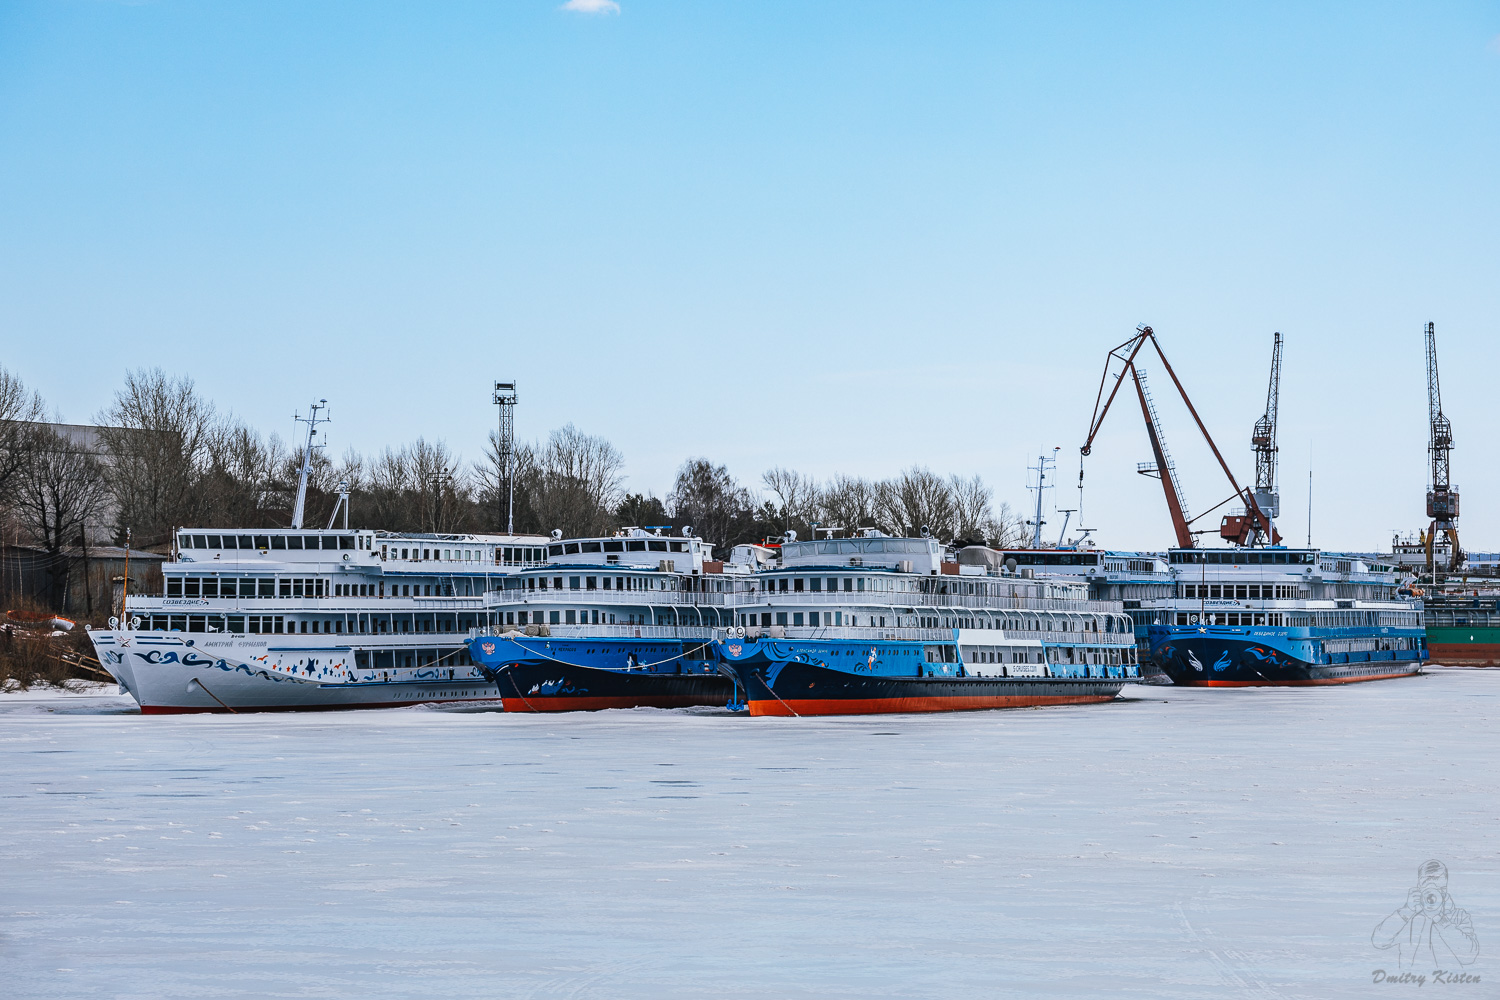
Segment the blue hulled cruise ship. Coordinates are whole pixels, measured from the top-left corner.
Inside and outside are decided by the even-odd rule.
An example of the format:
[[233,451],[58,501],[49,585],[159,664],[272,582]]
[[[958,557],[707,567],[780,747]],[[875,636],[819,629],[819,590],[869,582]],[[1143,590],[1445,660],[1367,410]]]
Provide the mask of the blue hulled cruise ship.
[[[533,711],[736,702],[755,714],[819,714],[983,708],[1106,700],[1139,673],[1131,627],[1118,602],[1090,601],[1082,583],[1025,580],[1003,568],[960,564],[933,538],[890,538],[871,528],[849,538],[787,539],[778,546],[735,546],[727,563],[714,561],[707,543],[629,529],[616,537],[552,542],[546,568],[519,572],[490,598],[491,625],[470,637],[471,656],[496,680],[508,710]],[[666,572],[682,577],[657,586],[628,582]]]
[[1176,580],[1176,594],[1170,600],[1150,602],[1148,632],[1152,659],[1175,683],[1194,686],[1309,685],[1337,684],[1417,674],[1428,657],[1421,605],[1397,598],[1395,568],[1367,561],[1365,557],[1275,546],[1262,548],[1172,549],[1167,555]]

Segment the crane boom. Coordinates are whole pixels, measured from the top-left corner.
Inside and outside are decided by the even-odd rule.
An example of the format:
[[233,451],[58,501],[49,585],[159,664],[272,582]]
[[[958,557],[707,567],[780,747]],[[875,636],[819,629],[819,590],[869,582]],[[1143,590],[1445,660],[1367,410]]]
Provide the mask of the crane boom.
[[[1190,526],[1193,519],[1187,516],[1175,474],[1166,451],[1149,393],[1144,384],[1144,374],[1136,364],[1137,356],[1146,344],[1150,343],[1234,491],[1233,497],[1244,499],[1248,514],[1225,518],[1219,531],[1223,537],[1237,539],[1252,525],[1267,540],[1273,532],[1270,520],[1258,504],[1252,491],[1240,487],[1167,359],[1150,326],[1140,325],[1135,335],[1109,352],[1096,399],[1096,405],[1087,437],[1080,449],[1081,455],[1088,456],[1104,420],[1126,376],[1130,376],[1136,387],[1155,458],[1155,469],[1142,465],[1137,471],[1160,476],[1179,547],[1190,548],[1196,545]],[[1113,374],[1113,383],[1106,398],[1105,388]],[[1080,486],[1084,475],[1080,467]]]
[[[1269,518],[1273,519],[1279,516],[1279,495],[1276,484],[1278,446],[1277,441],[1279,396],[1283,342],[1282,335],[1277,331],[1274,335],[1272,358],[1265,411],[1254,425],[1251,442],[1256,455],[1256,481],[1254,495],[1257,506]],[[1258,530],[1251,528],[1252,533],[1259,534]]]
[[1426,536],[1426,559],[1429,576],[1434,573],[1434,539],[1440,531],[1447,536],[1450,543],[1449,572],[1456,571],[1463,561],[1463,554],[1459,546],[1456,521],[1459,513],[1459,495],[1450,480],[1450,454],[1453,444],[1451,423],[1442,410],[1434,323],[1428,322],[1425,332],[1426,363],[1429,409],[1429,451],[1431,474],[1427,495],[1426,513],[1432,520]]

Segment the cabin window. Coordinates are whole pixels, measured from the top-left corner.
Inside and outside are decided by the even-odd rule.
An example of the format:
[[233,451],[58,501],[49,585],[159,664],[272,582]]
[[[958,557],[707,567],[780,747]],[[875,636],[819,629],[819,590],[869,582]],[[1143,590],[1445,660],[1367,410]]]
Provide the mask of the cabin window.
[[858,578],[857,583],[857,590],[862,593],[866,588],[865,586],[866,582],[866,578]]
[[580,551],[584,553],[599,553],[603,550],[600,542],[583,542],[580,546]]
[[667,552],[667,545],[666,541],[656,541],[652,540],[647,543],[649,551],[662,552]]
[[798,612],[793,614],[793,625],[800,626],[804,624],[804,613]]
[[204,578],[202,581],[202,596],[206,598],[213,597],[218,597],[218,580],[214,578]]
[[788,591],[788,580],[782,577],[779,581],[779,591],[784,593]]
[[843,588],[844,592],[853,592],[853,582],[852,578],[843,578]]
[[189,597],[200,597],[200,582],[198,578],[184,578],[184,596]]
[[275,535],[277,536],[269,536],[270,549],[281,550],[287,548],[285,536]]
[[171,597],[179,597],[183,596],[183,579],[179,577],[169,577],[166,581],[166,596]]
[[808,624],[815,627],[819,625],[820,612],[808,612]]
[[580,577],[569,577],[569,589],[574,590],[580,589]]
[[614,552],[618,553],[624,551],[624,544],[620,541],[604,541],[602,547],[604,552]]
[[217,535],[207,535],[208,546],[207,547],[211,549],[219,549],[223,547],[221,536]]
[[688,551],[685,542],[676,541],[672,541],[670,544],[670,551],[679,553]]
[[642,552],[646,551],[646,542],[643,540],[626,541],[626,551],[633,552]]
[[303,548],[303,541],[301,536],[291,535],[293,536],[284,536],[288,549],[299,550]]
[[815,578],[810,578],[810,592],[821,592],[822,588],[822,578]]
[[788,613],[784,612],[778,612],[776,615],[776,625],[783,626],[787,625]]
[[794,592],[803,592],[805,581],[803,578],[795,578],[793,588]]
[[[597,577],[587,577],[585,580],[585,589],[590,590],[598,589],[597,584]],[[606,583],[609,581],[606,577]]]

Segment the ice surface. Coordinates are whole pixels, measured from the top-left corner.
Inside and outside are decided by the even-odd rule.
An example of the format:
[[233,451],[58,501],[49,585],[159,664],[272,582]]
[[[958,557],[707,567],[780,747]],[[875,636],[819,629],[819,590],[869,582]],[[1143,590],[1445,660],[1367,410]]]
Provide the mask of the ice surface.
[[[902,717],[785,719],[650,710],[547,716],[414,709],[338,714],[140,717],[113,694],[0,696],[0,986],[6,997],[728,997],[1310,997],[1389,995],[1371,971],[1397,969],[1395,955],[1371,947],[1372,927],[1403,902],[1422,861],[1445,860],[1453,899],[1470,912],[1482,946],[1500,955],[1500,864],[1497,860],[1500,672],[1438,670],[1429,676],[1324,689],[1209,691],[1128,687],[1125,700],[1104,706]],[[1492,995],[1491,961],[1484,952],[1467,971],[1486,980],[1448,995]]]

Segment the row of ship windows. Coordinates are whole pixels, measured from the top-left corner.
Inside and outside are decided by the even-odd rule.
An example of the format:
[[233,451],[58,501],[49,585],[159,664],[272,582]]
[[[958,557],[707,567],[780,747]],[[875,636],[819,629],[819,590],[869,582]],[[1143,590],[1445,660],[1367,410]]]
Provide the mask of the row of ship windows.
[[341,618],[297,620],[279,616],[151,614],[141,616],[142,627],[156,630],[198,632],[226,632],[234,634],[406,634],[414,633],[445,634],[461,632],[475,622],[435,618],[357,616],[355,620],[347,621]]
[[1414,612],[1341,611],[1298,613],[1259,612],[1176,612],[1176,625],[1205,625],[1239,627],[1268,626],[1338,628],[1365,627],[1420,627],[1420,615]]
[[1301,591],[1294,585],[1224,584],[1188,584],[1181,587],[1181,596],[1189,599],[1236,600],[1293,600],[1307,597],[1307,591]]
[[586,542],[552,544],[547,547],[548,555],[558,556],[575,554],[637,552],[665,552],[686,553],[689,549],[686,541],[644,539],[642,540],[611,540]]
[[[174,577],[166,578],[166,596],[194,598],[271,598],[386,597],[386,584],[354,584],[332,583],[322,578],[256,577]],[[390,584],[390,597],[435,596],[456,596],[454,583],[438,583],[420,584]],[[476,596],[472,581],[459,581],[460,596]]]
[[1238,551],[1216,551],[1195,550],[1191,551],[1176,551],[1169,554],[1169,561],[1173,564],[1248,565],[1314,565],[1317,561],[1317,554],[1310,552]]
[[668,578],[655,578],[628,576],[611,577],[571,576],[566,578],[567,583],[565,588],[564,577],[545,577],[533,576],[504,581],[504,588],[508,590],[545,590],[552,589],[622,591],[665,590],[674,589],[675,580]]
[[1277,612],[1240,613],[1236,612],[1215,612],[1199,613],[1177,612],[1176,617],[1176,624],[1181,626],[1201,624],[1215,626],[1244,627],[1265,626],[1278,627],[1284,624],[1284,614]]
[[[1023,649],[990,646],[986,647],[963,647],[964,662],[972,664],[1037,663],[1047,662],[1050,655],[1052,663],[1087,662],[1098,665],[1120,665],[1136,663],[1136,650],[1132,647],[1098,650],[1076,650],[1072,647],[1049,647],[1046,651],[1034,649]],[[940,650],[951,652],[951,647],[936,647],[928,646],[927,662],[952,662],[951,658],[946,661],[934,659],[935,652]]]
[[[399,547],[391,545],[381,545],[380,557],[384,561],[433,561],[481,562],[486,560],[486,549],[431,549],[416,547]],[[500,549],[494,549],[497,564],[500,560]]]
[[238,550],[353,550],[364,547],[369,540],[360,536],[334,535],[244,535],[192,534],[182,533],[178,539],[180,549]]
[[1419,641],[1414,637],[1398,637],[1396,638],[1384,638],[1342,639],[1324,640],[1321,644],[1324,653],[1333,653],[1366,652],[1396,650],[1410,650],[1419,648]]

